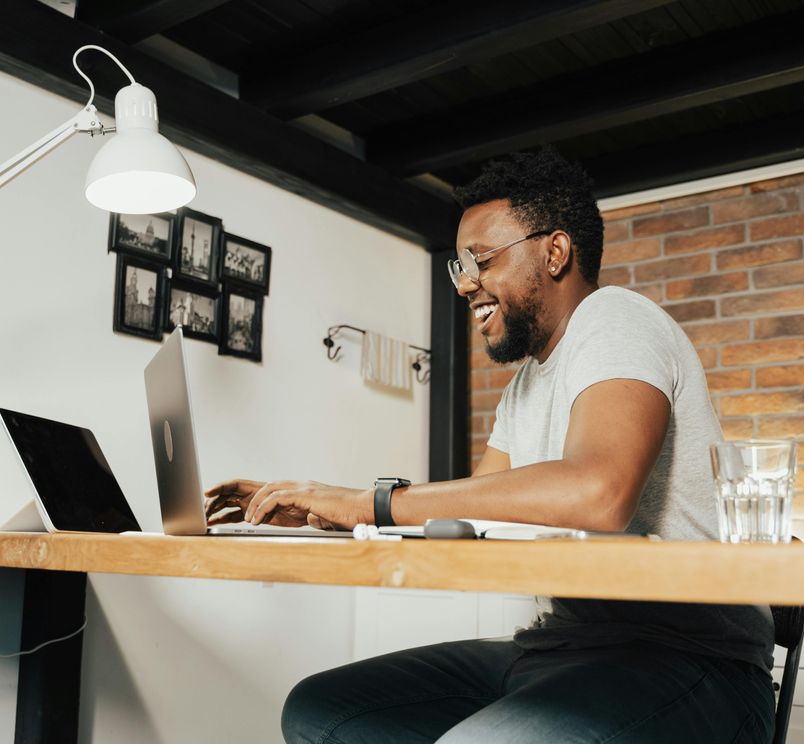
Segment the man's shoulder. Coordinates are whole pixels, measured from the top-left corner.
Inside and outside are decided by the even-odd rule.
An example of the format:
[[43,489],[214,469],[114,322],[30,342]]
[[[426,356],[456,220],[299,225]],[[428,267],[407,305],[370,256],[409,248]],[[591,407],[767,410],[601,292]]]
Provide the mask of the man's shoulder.
[[578,307],[587,307],[594,310],[598,310],[602,308],[613,308],[626,307],[651,313],[664,314],[663,310],[653,301],[638,292],[623,287],[611,285],[599,288],[588,295]]
[[568,326],[563,357],[568,368],[602,365],[607,368],[623,371],[625,365],[639,364],[654,367],[658,364],[669,370],[675,369],[677,359],[684,345],[684,334],[679,325],[660,307],[651,300],[635,292],[617,287],[605,287],[594,292],[580,304],[571,318]]
[[569,325],[575,325],[577,331],[580,327],[589,325],[600,326],[610,324],[613,330],[628,332],[635,329],[655,328],[669,332],[676,322],[655,302],[634,291],[614,286],[607,286],[594,291],[579,304]]

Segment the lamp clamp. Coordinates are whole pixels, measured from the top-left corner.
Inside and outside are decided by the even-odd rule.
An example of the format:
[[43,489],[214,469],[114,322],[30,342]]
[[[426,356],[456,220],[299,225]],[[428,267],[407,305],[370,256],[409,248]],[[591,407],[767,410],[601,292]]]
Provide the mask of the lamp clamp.
[[73,127],[76,132],[84,133],[88,133],[93,136],[96,134],[102,134],[106,131],[99,119],[96,107],[90,104],[77,113],[73,121]]

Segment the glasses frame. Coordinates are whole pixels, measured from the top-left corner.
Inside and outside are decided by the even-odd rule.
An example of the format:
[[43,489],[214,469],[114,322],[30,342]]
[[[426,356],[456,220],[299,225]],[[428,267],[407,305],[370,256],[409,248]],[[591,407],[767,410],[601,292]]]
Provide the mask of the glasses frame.
[[549,235],[555,230],[541,230],[532,232],[522,237],[478,254],[473,253],[469,248],[465,248],[460,251],[457,259],[449,259],[447,263],[450,277],[455,287],[459,288],[461,273],[465,274],[474,284],[480,284],[480,259],[502,251],[517,244],[534,238]]

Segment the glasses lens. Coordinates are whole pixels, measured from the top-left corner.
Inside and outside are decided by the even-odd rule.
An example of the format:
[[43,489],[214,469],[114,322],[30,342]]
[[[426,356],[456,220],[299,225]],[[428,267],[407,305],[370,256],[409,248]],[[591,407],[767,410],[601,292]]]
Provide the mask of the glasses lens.
[[459,262],[456,258],[455,260],[448,260],[448,268],[451,279],[456,288],[458,288],[460,280],[461,267]]
[[459,255],[460,266],[467,275],[473,282],[477,282],[479,278],[479,269],[474,256],[469,249],[463,249]]

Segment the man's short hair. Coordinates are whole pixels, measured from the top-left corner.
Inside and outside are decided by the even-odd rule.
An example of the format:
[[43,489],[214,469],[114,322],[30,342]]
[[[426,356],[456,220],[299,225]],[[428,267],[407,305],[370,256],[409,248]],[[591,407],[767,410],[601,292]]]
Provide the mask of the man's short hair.
[[513,214],[532,230],[549,229],[567,231],[574,245],[579,272],[584,280],[591,284],[596,283],[599,273],[603,246],[603,222],[592,192],[593,181],[578,163],[569,163],[554,147],[548,145],[533,153],[529,152],[514,153],[503,159],[492,161],[485,165],[480,176],[470,183],[455,190],[455,198],[463,209],[498,199],[509,199]]

